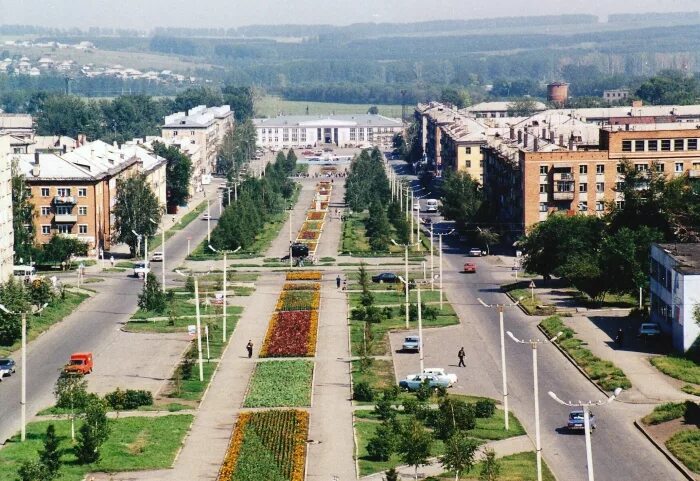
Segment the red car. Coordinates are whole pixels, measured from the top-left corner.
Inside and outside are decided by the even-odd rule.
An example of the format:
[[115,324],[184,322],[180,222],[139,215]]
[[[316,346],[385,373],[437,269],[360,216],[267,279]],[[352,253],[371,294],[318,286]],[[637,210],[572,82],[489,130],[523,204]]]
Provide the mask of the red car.
[[301,153],[304,155],[314,155],[314,152],[310,150],[305,150]]
[[476,265],[473,263],[465,263],[463,268],[463,272],[466,273],[476,273]]

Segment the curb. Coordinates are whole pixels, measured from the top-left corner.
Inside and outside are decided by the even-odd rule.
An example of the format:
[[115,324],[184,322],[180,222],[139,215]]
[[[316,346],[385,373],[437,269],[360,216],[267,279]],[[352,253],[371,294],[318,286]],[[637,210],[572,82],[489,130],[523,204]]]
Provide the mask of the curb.
[[696,481],[697,479],[692,473],[663,446],[659,444],[643,426],[643,424],[638,420],[634,420],[634,424],[637,429],[659,450],[684,477],[690,481]]

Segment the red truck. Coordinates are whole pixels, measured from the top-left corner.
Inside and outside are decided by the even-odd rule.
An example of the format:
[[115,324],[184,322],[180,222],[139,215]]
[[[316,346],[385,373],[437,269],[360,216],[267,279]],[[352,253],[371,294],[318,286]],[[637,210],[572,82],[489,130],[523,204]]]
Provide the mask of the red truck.
[[93,356],[91,352],[80,352],[78,353],[73,353],[70,357],[69,363],[64,367],[64,372],[68,373],[77,374],[88,374],[92,372],[93,366]]

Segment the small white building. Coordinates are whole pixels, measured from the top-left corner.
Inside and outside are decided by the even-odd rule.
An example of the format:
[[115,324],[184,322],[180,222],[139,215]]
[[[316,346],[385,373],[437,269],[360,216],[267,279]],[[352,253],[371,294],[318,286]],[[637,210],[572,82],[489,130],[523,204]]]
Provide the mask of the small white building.
[[700,326],[692,314],[695,306],[700,305],[700,243],[689,243],[685,244],[651,244],[651,268],[650,279],[651,301],[651,320],[658,323],[663,331],[671,335],[674,348],[682,352],[688,351],[700,334]]
[[290,148],[310,148],[331,145],[342,147],[362,147],[374,145],[385,149],[391,147],[393,136],[402,130],[403,126],[401,120],[370,114],[359,114],[355,115],[303,116],[280,116],[272,118],[253,119],[257,136],[257,146],[271,148],[276,150]]

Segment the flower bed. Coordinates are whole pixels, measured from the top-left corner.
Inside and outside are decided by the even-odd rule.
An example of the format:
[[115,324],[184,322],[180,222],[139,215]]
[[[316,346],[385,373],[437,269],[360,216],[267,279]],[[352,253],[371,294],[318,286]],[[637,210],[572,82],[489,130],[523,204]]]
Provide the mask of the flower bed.
[[318,309],[320,300],[320,293],[317,291],[283,291],[280,296],[277,303],[276,308],[277,311],[298,311]]
[[286,281],[320,281],[322,278],[322,274],[317,271],[296,271],[294,272],[288,272],[286,275]]
[[288,282],[284,284],[283,290],[286,291],[299,290],[316,291],[320,290],[320,283],[292,283]]
[[303,224],[301,231],[318,231],[322,230],[323,226],[323,222],[317,221],[308,221]]
[[307,215],[306,219],[309,220],[324,220],[326,213],[323,211],[311,211],[307,213]]
[[223,464],[216,481],[255,481],[273,479],[283,479],[287,481],[303,481],[304,476],[309,419],[308,413],[300,410],[273,410],[275,411],[244,412],[239,415]]
[[318,326],[318,311],[312,310],[310,311],[282,311],[273,314],[268,329],[259,357],[311,357],[315,355],[316,341]]
[[261,362],[257,363],[244,402],[244,407],[250,408],[301,407],[307,407],[311,405],[311,393],[314,363],[306,360],[277,360],[279,361]]
[[318,231],[302,230],[299,235],[297,240],[315,240],[319,238],[320,234],[320,232]]

